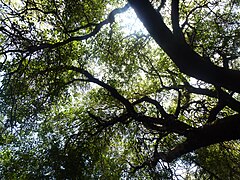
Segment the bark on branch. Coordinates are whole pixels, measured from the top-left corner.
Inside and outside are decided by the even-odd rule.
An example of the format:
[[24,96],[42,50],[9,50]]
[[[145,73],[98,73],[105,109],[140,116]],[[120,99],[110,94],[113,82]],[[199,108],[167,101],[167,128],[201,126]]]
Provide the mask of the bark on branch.
[[172,23],[173,33],[177,39],[178,38],[180,39],[178,40],[184,41],[184,39],[183,34],[179,25],[179,0],[172,0],[171,9],[171,19]]
[[178,67],[180,71],[190,76],[204,81],[236,92],[240,92],[240,72],[235,70],[226,69],[221,67],[216,66],[211,62],[206,60],[198,54],[191,49],[189,45],[175,37],[165,24],[162,19],[161,15],[155,10],[149,0],[140,0],[142,1],[134,0],[128,0],[131,6],[135,11],[137,15],[144,25],[150,34],[158,44],[168,55]]
[[[178,9],[178,1],[172,1],[172,22],[174,31],[173,34],[165,24],[159,12],[155,10],[149,0],[127,0],[135,11],[137,15],[156,42],[168,55],[183,73],[195,78],[212,84],[217,87],[223,87],[229,90],[240,93],[240,71],[232,70],[216,66],[210,61],[205,59],[195,52],[185,41],[181,41],[175,34],[175,32],[179,32],[178,21],[179,15],[177,11]],[[240,138],[240,115],[237,114],[214,121],[213,124],[204,126],[196,129],[188,130],[186,135],[187,139],[186,141],[178,145],[167,153],[158,153],[157,158],[165,161],[170,162],[184,154],[191,152],[199,148],[208,146],[216,143],[238,139]],[[222,93],[221,99],[228,105],[233,107],[233,104],[239,104],[230,98],[229,98],[227,93]],[[181,134],[177,131],[189,129],[188,127],[181,127],[178,123],[171,127],[176,132]],[[146,118],[149,122],[155,120],[152,118]],[[167,125],[163,120],[160,124]],[[232,109],[238,110],[238,107]],[[153,123],[157,123],[157,121]]]
[[171,150],[165,154],[163,153],[159,153],[159,159],[161,159],[167,162],[170,162],[185,154],[193,151],[200,148],[208,146],[214,144],[226,141],[240,139],[240,115],[238,114],[236,115],[229,116],[227,117],[219,120],[214,123],[215,124],[205,126],[194,130],[190,132],[186,141],[178,145]]

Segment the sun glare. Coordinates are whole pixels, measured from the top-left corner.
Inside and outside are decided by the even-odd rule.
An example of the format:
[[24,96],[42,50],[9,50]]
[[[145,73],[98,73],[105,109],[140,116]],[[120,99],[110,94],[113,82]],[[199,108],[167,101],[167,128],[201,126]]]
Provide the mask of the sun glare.
[[134,11],[131,7],[130,9],[125,12],[120,14],[116,16],[116,20],[117,22],[120,26],[123,32],[125,32],[127,34],[132,34],[137,33],[148,34],[147,30],[145,28],[140,20],[139,20]]

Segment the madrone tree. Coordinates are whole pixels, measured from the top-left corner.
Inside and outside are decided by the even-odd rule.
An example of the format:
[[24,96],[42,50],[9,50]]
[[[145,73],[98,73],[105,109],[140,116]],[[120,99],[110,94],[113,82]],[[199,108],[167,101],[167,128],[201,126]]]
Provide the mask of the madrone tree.
[[[2,178],[42,179],[46,178],[67,179],[114,179],[136,177],[150,179],[176,179],[180,178],[215,179],[240,179],[239,157],[240,147],[239,143],[240,133],[240,58],[239,1],[233,0],[161,0],[96,1],[56,0],[1,0],[0,48],[1,90],[0,94],[1,132],[0,174]],[[179,174],[178,167],[182,168]]]

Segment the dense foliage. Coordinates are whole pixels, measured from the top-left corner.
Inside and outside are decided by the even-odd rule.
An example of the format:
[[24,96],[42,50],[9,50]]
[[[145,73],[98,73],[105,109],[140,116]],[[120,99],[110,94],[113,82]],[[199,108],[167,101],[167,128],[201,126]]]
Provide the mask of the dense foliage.
[[100,1],[92,0],[13,0],[0,0],[0,76],[0,179],[129,179],[240,179],[240,114],[240,86],[239,82],[240,76],[240,21],[240,3],[236,0],[164,0],[121,1],[109,0]]

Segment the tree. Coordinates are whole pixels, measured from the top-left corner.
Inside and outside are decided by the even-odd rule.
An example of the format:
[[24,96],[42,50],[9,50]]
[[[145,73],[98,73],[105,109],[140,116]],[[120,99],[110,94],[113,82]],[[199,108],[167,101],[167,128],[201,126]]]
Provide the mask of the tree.
[[[37,178],[78,179],[76,178],[95,179],[138,177],[170,179],[178,178],[177,167],[185,166],[185,175],[190,177],[219,179],[226,178],[239,179],[240,173],[239,169],[240,107],[240,88],[239,39],[239,1],[204,0],[184,1],[175,0],[169,1],[130,0],[126,1],[105,1],[41,0],[29,0],[15,1],[1,0],[1,44],[1,93],[0,97],[1,127],[1,164],[0,169],[4,178]],[[126,30],[120,21],[128,21],[119,17],[126,11],[131,11],[130,6],[147,30]],[[221,166],[216,169],[213,165],[221,162]],[[188,169],[194,165],[194,172]]]

